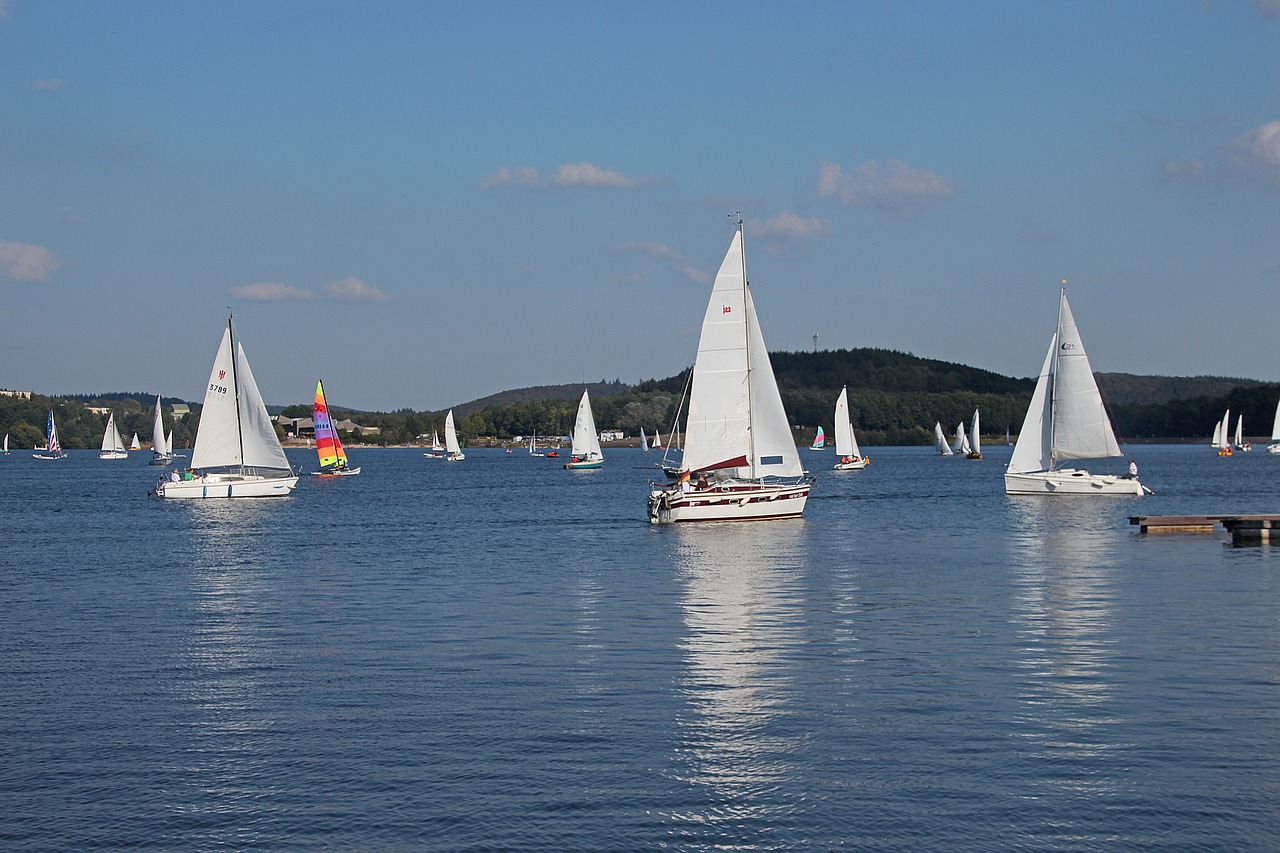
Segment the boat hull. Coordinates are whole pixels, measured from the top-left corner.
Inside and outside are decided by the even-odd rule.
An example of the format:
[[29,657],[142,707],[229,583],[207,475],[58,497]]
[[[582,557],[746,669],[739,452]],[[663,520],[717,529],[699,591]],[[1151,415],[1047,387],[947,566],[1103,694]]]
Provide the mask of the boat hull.
[[1274,443],[1267,446],[1267,452],[1275,454],[1280,454],[1280,443]]
[[297,484],[298,476],[282,476],[274,477],[245,474],[209,474],[189,480],[171,481],[161,481],[157,486],[155,492],[158,497],[169,499],[197,499],[271,497],[287,496]]
[[100,451],[98,455],[99,459],[107,460],[122,459],[127,459],[129,454],[125,451]]
[[1080,469],[1058,469],[1053,471],[1026,473],[1005,473],[1006,493],[1010,495],[1040,495],[1055,494],[1078,495],[1117,495],[1142,496],[1145,491],[1138,479],[1109,475],[1096,475]]
[[312,473],[317,476],[351,476],[360,474],[362,467],[356,467],[352,468],[338,468],[321,470]]
[[833,469],[838,471],[861,470],[865,468],[870,461],[864,457],[851,460],[846,462],[842,461],[836,464]]
[[596,460],[592,461],[576,462],[565,463],[564,468],[570,470],[579,470],[596,469],[601,468],[603,464],[601,460]]
[[686,492],[674,487],[651,490],[648,500],[648,514],[650,522],[658,524],[709,521],[746,521],[797,518],[802,515],[812,483],[804,482],[799,484],[781,485],[750,483],[728,484]]
[[154,454],[148,463],[150,466],[165,467],[172,465],[175,457],[171,455],[163,454]]

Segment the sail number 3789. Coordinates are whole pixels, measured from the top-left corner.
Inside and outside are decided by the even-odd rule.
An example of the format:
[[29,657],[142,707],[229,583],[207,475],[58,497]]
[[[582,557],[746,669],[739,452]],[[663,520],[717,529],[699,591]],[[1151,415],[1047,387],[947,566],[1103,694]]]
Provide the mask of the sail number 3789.
[[226,387],[211,383],[208,390],[216,392],[220,394],[226,394],[228,389]]

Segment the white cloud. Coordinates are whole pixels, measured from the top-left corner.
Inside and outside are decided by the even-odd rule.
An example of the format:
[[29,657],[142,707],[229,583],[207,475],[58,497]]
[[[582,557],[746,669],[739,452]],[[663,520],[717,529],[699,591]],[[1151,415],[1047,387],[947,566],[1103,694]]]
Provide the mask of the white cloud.
[[12,280],[26,280],[31,281],[44,280],[61,265],[53,252],[41,246],[0,240],[0,273]]
[[487,189],[503,186],[521,186],[541,189],[556,188],[625,189],[636,187],[641,183],[638,179],[630,178],[610,167],[605,168],[584,162],[575,164],[561,164],[549,177],[543,178],[536,168],[528,167],[509,168],[504,166],[481,180],[481,187]]
[[390,301],[394,298],[384,293],[377,286],[370,285],[357,278],[350,277],[325,285],[323,289],[324,293],[331,298],[348,301]]
[[1161,170],[1162,181],[1173,183],[1182,183],[1193,182],[1203,177],[1207,170],[1206,164],[1200,160],[1172,160],[1163,164]]
[[314,294],[308,290],[277,282],[260,282],[252,284],[234,287],[229,290],[229,295],[235,298],[253,301],[271,301],[308,300],[314,298]]
[[53,79],[49,80],[40,80],[36,81],[32,84],[32,88],[39,90],[56,91],[62,87],[65,83],[60,79]]
[[1238,136],[1232,143],[1226,158],[1227,167],[1233,172],[1246,177],[1259,180],[1275,189],[1280,189],[1280,121],[1272,121]]
[[751,220],[746,223],[746,227],[753,236],[766,237],[781,237],[790,240],[797,240],[815,236],[831,234],[831,229],[827,222],[816,217],[803,218],[787,210],[783,210],[766,220]]
[[683,255],[665,244],[658,242],[638,242],[632,241],[620,244],[613,250],[618,253],[636,253],[649,255],[653,257],[682,261]]
[[1280,0],[1253,0],[1254,4],[1263,16],[1269,18],[1276,18],[1280,17]]
[[710,273],[696,268],[691,265],[686,265],[681,268],[680,272],[691,281],[698,284],[711,284],[715,277]]
[[844,203],[869,207],[883,214],[899,216],[934,207],[952,196],[956,191],[956,183],[929,170],[912,168],[898,159],[888,159],[883,166],[876,160],[867,161],[846,174],[839,164],[827,162],[821,164],[817,190],[818,195],[835,198]]
[[0,19],[4,19],[8,17],[7,10],[7,0],[0,0]]

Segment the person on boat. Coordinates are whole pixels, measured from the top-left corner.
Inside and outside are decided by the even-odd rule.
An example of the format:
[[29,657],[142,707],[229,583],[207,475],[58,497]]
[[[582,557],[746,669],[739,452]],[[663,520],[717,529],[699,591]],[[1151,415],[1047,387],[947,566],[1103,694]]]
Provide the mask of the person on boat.
[[1128,470],[1126,475],[1124,475],[1124,479],[1137,479],[1138,473],[1138,469],[1135,461],[1131,458],[1128,464]]
[[175,469],[176,470],[171,471],[170,477],[170,481],[175,483],[180,482],[182,478],[179,472]]

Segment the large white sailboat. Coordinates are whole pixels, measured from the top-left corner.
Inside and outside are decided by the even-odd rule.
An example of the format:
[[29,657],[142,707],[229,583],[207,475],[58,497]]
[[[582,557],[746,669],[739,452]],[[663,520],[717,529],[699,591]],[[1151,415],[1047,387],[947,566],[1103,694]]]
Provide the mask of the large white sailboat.
[[128,453],[121,435],[115,423],[114,412],[110,412],[104,434],[100,451],[98,455],[99,459],[124,459],[128,457]]
[[847,387],[843,387],[836,403],[834,419],[834,429],[835,447],[838,460],[833,470],[859,470],[865,468],[870,459],[861,455],[851,421],[848,404]]
[[934,436],[936,455],[945,456],[950,456],[954,455],[953,451],[948,443],[942,428],[940,422],[935,422]]
[[230,316],[213,364],[206,391],[193,453],[190,471],[173,473],[158,483],[155,491],[159,497],[177,499],[264,497],[288,495],[299,479],[293,472],[277,436],[233,325]]
[[465,461],[465,455],[462,451],[457,436],[452,408],[446,415],[444,428],[445,434],[445,460],[450,462]]
[[647,504],[651,523],[729,520],[759,520],[801,516],[813,483],[801,466],[795,441],[777,386],[746,275],[741,217],[737,219],[735,234],[718,273],[704,317],[692,379],[683,456],[676,484],[650,488]]
[[1006,493],[1013,495],[1068,494],[1143,495],[1145,490],[1136,477],[1092,474],[1085,470],[1060,467],[1060,461],[1122,456],[1063,288],[1061,293],[1057,324],[1014,450],[1005,475]]
[[160,396],[158,394],[156,402],[153,422],[152,441],[152,456],[148,465],[159,466],[167,466],[172,463],[174,457],[171,444],[171,439],[165,435]]
[[602,467],[603,456],[587,390],[583,390],[576,416],[571,445],[571,460],[563,465],[567,469],[593,469]]

